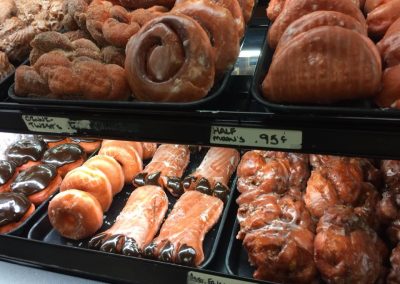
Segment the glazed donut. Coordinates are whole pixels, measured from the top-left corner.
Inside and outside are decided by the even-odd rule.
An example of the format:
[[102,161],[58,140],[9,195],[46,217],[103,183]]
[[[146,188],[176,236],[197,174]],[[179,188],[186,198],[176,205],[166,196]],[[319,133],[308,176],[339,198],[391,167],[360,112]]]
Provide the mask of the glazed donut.
[[31,167],[19,173],[13,182],[10,187],[12,192],[24,194],[30,201],[36,205],[40,205],[42,203],[58,190],[62,180],[55,167],[51,165],[41,164]]
[[245,24],[246,23],[248,23],[251,18],[254,6],[255,6],[255,0],[238,0],[238,2],[241,8]]
[[19,227],[26,219],[32,215],[35,210],[35,205],[31,203],[27,197],[22,194],[15,193],[11,192],[2,192],[0,195],[0,234],[7,233]]
[[124,173],[124,177],[125,183],[131,183],[133,178],[137,174],[143,169],[143,165],[142,160],[139,155],[137,151],[130,146],[126,144],[122,145],[117,142],[115,146],[111,143],[102,147],[99,152],[99,155],[104,155],[112,157],[121,165]]
[[48,209],[48,215],[50,222],[55,229],[64,237],[75,240],[83,239],[93,235],[102,226],[103,220],[103,215],[102,208],[97,199],[92,194],[82,191],[74,189],[68,190],[58,194],[51,200]]
[[9,192],[11,183],[12,183],[17,175],[17,173],[15,165],[11,162],[4,160],[0,160],[0,192]]
[[66,144],[61,144],[52,148],[48,149],[44,154],[42,160],[43,163],[52,165],[56,167],[59,174],[63,177],[70,171],[82,165],[86,158],[86,154],[82,148],[78,144],[68,143]]
[[[183,2],[175,7],[172,11],[186,15],[196,20],[208,34],[214,52],[215,60],[215,71],[217,76],[221,76],[226,71],[230,69],[236,61],[240,48],[239,37],[235,25],[235,20],[229,10],[209,0],[189,0]],[[224,31],[221,33],[221,27],[224,27]]]
[[76,143],[81,147],[82,147],[84,151],[88,154],[92,153],[96,151],[100,148],[101,144],[101,140],[99,139],[81,138],[76,137],[72,137],[70,138],[72,143]]
[[138,33],[130,39],[126,48],[126,54],[125,69],[129,85],[135,98],[142,101],[186,102],[199,100],[207,95],[214,83],[215,72],[213,51],[210,42],[206,33],[196,21],[184,15],[167,14],[154,19],[144,25]]
[[76,189],[84,191],[89,193],[93,195],[99,202],[102,208],[103,212],[106,212],[109,208],[112,202],[112,191],[111,184],[108,178],[101,170],[85,166],[81,166],[69,172],[65,177],[60,186],[60,192],[66,191],[72,189]]
[[142,143],[143,151],[143,160],[145,160],[149,159],[153,157],[157,149],[157,143],[144,142]]
[[38,137],[43,140],[47,145],[48,148],[51,148],[62,144],[69,143],[70,143],[70,139],[68,137],[60,136],[44,136],[42,135]]
[[88,167],[97,169],[103,172],[107,177],[110,182],[112,189],[113,196],[121,191],[124,185],[124,173],[120,164],[113,158],[109,156],[101,155],[97,155],[87,160],[84,165]]
[[400,0],[392,0],[392,1],[382,4],[372,11],[367,15],[367,22],[369,35],[376,38],[380,38],[384,36],[389,27],[400,17]]
[[24,139],[17,142],[13,144],[6,150],[6,154],[7,160],[12,161],[16,166],[18,171],[20,171],[40,163],[40,158],[41,160],[43,154],[46,150],[46,144],[42,139]]
[[237,31],[239,38],[241,38],[244,36],[245,28],[245,23],[244,18],[241,7],[238,0],[211,0],[214,2],[218,5],[219,5],[229,10],[235,20],[235,27]]
[[116,146],[127,147],[131,148],[136,151],[139,155],[142,160],[143,156],[143,151],[144,151],[142,143],[134,141],[130,141],[114,140],[103,140],[102,144],[102,147],[105,147],[109,145]]

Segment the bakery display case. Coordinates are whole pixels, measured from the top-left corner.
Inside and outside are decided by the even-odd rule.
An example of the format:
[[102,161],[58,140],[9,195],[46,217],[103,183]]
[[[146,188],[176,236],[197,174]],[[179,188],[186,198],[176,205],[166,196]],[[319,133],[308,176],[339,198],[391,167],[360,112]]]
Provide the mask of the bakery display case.
[[[0,220],[0,259],[57,272],[110,282],[161,283],[400,283],[398,178],[400,174],[400,118],[397,108],[399,92],[397,74],[400,6],[398,1],[318,0],[257,1],[233,0],[214,1],[200,0],[159,1],[97,0],[32,1],[6,0],[0,16],[0,165]],[[11,38],[29,32],[23,44]]]

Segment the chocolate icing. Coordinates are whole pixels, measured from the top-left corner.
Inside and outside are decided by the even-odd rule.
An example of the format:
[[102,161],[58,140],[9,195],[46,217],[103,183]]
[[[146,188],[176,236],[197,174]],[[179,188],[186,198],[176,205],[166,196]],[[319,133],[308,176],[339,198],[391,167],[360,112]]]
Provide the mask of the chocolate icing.
[[83,149],[79,145],[71,143],[67,143],[59,145],[47,150],[44,154],[42,160],[45,164],[50,164],[58,168],[63,166],[67,164],[73,163],[84,157],[85,153]]
[[44,164],[31,167],[26,170],[19,173],[15,180],[11,185],[11,190],[14,192],[21,193],[27,196],[41,191],[45,189],[53,180],[57,176],[57,172],[55,166]]
[[18,222],[25,214],[29,210],[31,203],[28,198],[21,194],[9,192],[0,193],[0,227],[14,222]]
[[43,141],[47,143],[52,142],[58,142],[63,140],[67,138],[66,137],[60,136],[46,136],[42,135],[38,137],[40,137],[40,139],[45,140]]
[[97,142],[101,140],[98,139],[88,138],[72,137],[71,136],[71,140],[75,142],[76,143],[84,142],[85,143]]
[[0,186],[1,186],[5,184],[14,176],[15,172],[15,165],[11,162],[3,160],[0,160]]
[[30,161],[36,161],[40,160],[47,147],[44,141],[40,139],[23,139],[13,144],[7,149],[6,154],[8,160],[11,161],[18,167]]

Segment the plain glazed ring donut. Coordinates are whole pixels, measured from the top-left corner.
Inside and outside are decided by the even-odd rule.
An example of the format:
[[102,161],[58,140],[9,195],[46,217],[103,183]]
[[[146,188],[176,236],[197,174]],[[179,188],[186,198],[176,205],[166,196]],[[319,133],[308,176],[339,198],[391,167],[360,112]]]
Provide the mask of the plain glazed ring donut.
[[214,83],[215,72],[213,51],[207,35],[198,23],[189,17],[182,15],[167,14],[154,19],[146,24],[142,28],[135,36],[130,39],[126,48],[126,54],[125,69],[128,81],[135,98],[144,101],[183,102],[196,101],[206,96]]
[[103,147],[110,145],[115,146],[128,147],[134,149],[139,155],[142,160],[143,158],[143,153],[144,149],[143,148],[142,143],[134,141],[130,141],[114,140],[103,140],[102,144],[102,148]]
[[97,199],[92,194],[82,191],[74,189],[70,189],[70,190],[62,192],[55,196],[49,203],[48,212],[49,219],[52,225],[62,236],[70,239],[79,240],[91,236],[102,226],[103,220],[103,215],[102,208]]
[[124,185],[124,174],[121,165],[113,158],[109,156],[101,155],[97,155],[87,160],[84,165],[88,167],[97,169],[101,171],[106,175],[109,180],[111,184],[112,190],[113,195],[115,195],[121,191]]
[[[215,67],[216,75],[222,75],[227,70],[231,68],[236,61],[240,49],[239,38],[235,25],[235,21],[229,10],[208,0],[187,0],[176,6],[173,10],[173,12],[184,14],[196,20],[208,34],[215,54]],[[221,27],[224,27],[224,31],[221,33]]]
[[101,205],[104,213],[108,210],[112,202],[112,191],[111,184],[109,180],[105,174],[100,170],[84,166],[82,166],[73,170],[66,175],[60,186],[60,192],[66,191],[72,189],[78,189],[90,193],[98,200]]

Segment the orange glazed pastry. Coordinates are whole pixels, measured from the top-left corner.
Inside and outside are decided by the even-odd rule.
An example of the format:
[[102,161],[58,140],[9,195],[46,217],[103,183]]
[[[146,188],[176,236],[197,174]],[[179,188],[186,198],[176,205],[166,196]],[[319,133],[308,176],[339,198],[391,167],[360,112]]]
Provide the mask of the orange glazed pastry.
[[245,24],[241,6],[240,5],[238,0],[211,0],[214,2],[218,5],[219,5],[229,10],[235,20],[235,26],[240,39],[241,38],[245,35],[244,34]]
[[153,157],[157,149],[157,143],[144,142],[142,143],[143,151],[143,158],[144,160],[149,159]]
[[14,164],[11,162],[4,160],[0,160],[0,192],[6,192],[10,191],[10,186],[11,184],[14,180],[17,174],[16,168]]
[[135,189],[131,194],[126,204],[116,219],[115,223],[106,231],[98,234],[89,241],[89,247],[107,252],[120,253],[126,255],[137,256],[141,255],[145,246],[149,244],[157,233],[167,211],[168,207],[168,199],[162,188],[157,186],[148,185]]
[[43,163],[52,165],[56,167],[59,174],[63,177],[70,171],[82,165],[86,158],[86,154],[83,150],[79,145],[70,143],[61,144],[52,148],[48,149],[44,154],[42,158]]
[[114,143],[102,146],[99,152],[99,155],[104,155],[112,157],[121,165],[123,170],[124,174],[125,183],[131,183],[133,179],[143,168],[143,163],[141,158],[137,151],[130,145],[119,142],[121,141],[116,141],[114,146]]
[[392,24],[400,17],[400,0],[393,0],[379,6],[368,14],[367,18],[367,22],[369,35],[374,37],[379,38],[383,37],[390,26]]
[[383,107],[391,107],[400,108],[400,101],[399,103],[400,95],[400,83],[399,79],[400,73],[400,65],[396,65],[396,66],[385,69],[383,76],[383,87],[381,91],[375,98],[375,102],[378,106]]
[[377,44],[378,49],[382,57],[383,62],[385,67],[391,67],[400,64],[400,17],[390,26],[382,40],[380,40]]
[[55,167],[51,165],[41,164],[40,165],[36,165],[29,168],[20,172],[17,176],[13,182],[10,187],[12,192],[24,194],[29,200],[36,205],[40,205],[42,203],[58,190],[59,187],[62,180]]
[[103,215],[102,208],[97,199],[92,195],[84,191],[73,189],[59,193],[50,201],[48,209],[48,214],[50,222],[55,229],[64,237],[76,240],[80,240],[91,236],[102,226],[103,220]]
[[17,228],[28,218],[33,214],[35,210],[35,206],[25,195],[17,193],[9,192],[2,192],[0,195],[0,234],[7,233]]
[[39,164],[43,154],[46,150],[46,145],[43,140],[34,138],[32,139],[24,139],[17,142],[9,146],[5,153],[8,160],[14,163],[17,168],[17,171],[21,171],[34,165]]
[[393,1],[394,0],[367,0],[365,1],[364,10],[367,15],[369,13],[379,6],[386,3]]
[[131,148],[136,151],[139,155],[142,160],[143,158],[143,150],[144,152],[143,146],[141,142],[133,141],[114,140],[103,140],[101,145],[102,147],[106,147],[108,145],[116,146],[127,147]]
[[[172,11],[178,13],[184,14],[196,20],[208,34],[214,52],[215,60],[215,67],[216,75],[220,76],[232,67],[236,61],[240,49],[239,38],[235,25],[235,21],[229,10],[218,5],[209,0],[186,0],[182,4],[176,5]],[[224,27],[224,31],[221,33],[221,27]]]
[[240,7],[241,7],[244,20],[245,23],[248,23],[250,20],[252,15],[253,9],[255,5],[255,0],[238,0]]
[[213,52],[210,41],[206,33],[196,21],[184,15],[179,15],[168,14],[154,19],[146,24],[142,28],[135,36],[130,39],[126,48],[126,54],[125,69],[127,78],[134,97],[139,100],[146,101],[183,102],[196,101],[206,96],[214,83],[215,72]]
[[103,172],[107,177],[111,184],[112,190],[112,194],[115,195],[121,191],[124,185],[124,174],[121,165],[113,158],[108,156],[102,155],[97,155],[86,161],[84,165],[88,167],[97,169]]
[[91,194],[98,200],[102,207],[103,212],[106,212],[109,208],[112,202],[112,189],[111,184],[107,176],[100,170],[92,168],[86,166],[82,166],[73,170],[67,174],[61,184],[60,189],[61,192],[66,191],[72,189],[76,189],[81,190],[87,192]]
[[365,25],[365,20],[363,15],[358,7],[348,0],[332,0],[328,1],[324,0],[287,0],[283,10],[275,21],[272,25],[268,33],[268,41],[271,47],[275,49],[282,35],[290,24],[301,17],[312,12],[322,10],[335,11],[343,13],[353,17],[362,24]]
[[[381,80],[382,68],[379,54],[373,42],[366,37],[354,31],[334,26],[322,26],[300,34],[285,44],[285,47],[281,47],[275,55],[267,75],[262,83],[262,94],[269,101],[279,103],[287,103],[298,104],[302,103],[321,104],[328,104],[340,101],[367,98],[376,94],[381,86]],[[298,67],[295,68],[287,68],[288,64]]]
[[77,143],[85,152],[89,154],[94,152],[98,150],[100,148],[102,141],[101,143],[101,139],[82,138],[76,137],[72,137],[70,138],[72,143]]
[[282,11],[285,4],[286,0],[271,0],[268,5],[268,7],[266,11],[267,12],[267,16],[271,21],[275,21],[276,19]]

